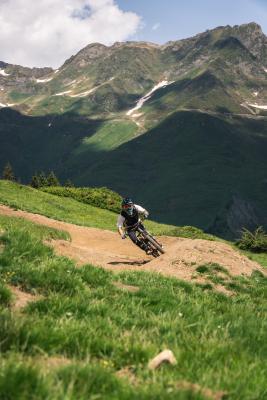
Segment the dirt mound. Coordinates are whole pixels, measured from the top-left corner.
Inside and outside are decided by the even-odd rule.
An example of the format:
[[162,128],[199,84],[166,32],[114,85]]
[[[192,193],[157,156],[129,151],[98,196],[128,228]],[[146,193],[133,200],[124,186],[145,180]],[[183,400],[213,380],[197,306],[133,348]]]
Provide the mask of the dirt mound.
[[196,268],[204,264],[215,263],[225,267],[231,276],[245,275],[250,276],[253,270],[258,270],[265,274],[267,273],[260,265],[244,256],[227,244],[220,242],[197,239],[190,239],[171,237],[160,237],[160,240],[164,247],[167,253],[156,259],[152,258],[144,254],[142,250],[135,246],[128,240],[122,240],[117,233],[98,229],[79,226],[51,219],[43,216],[22,211],[16,211],[4,206],[0,205],[0,214],[21,217],[28,219],[36,223],[66,231],[71,235],[72,241],[54,240],[51,242],[57,254],[64,255],[73,259],[80,265],[87,263],[103,267],[114,272],[118,272],[125,270],[151,271],[160,273],[167,276],[173,276],[180,279],[189,280],[194,279],[198,282],[205,282],[204,278],[196,274]]
[[149,264],[149,269],[157,269],[157,271],[164,274],[171,275],[184,279],[190,279],[198,266],[208,264],[218,264],[227,269],[227,270],[231,276],[236,276],[243,275],[250,276],[253,271],[257,269],[265,273],[262,267],[258,264],[250,260],[227,244],[220,242],[216,242],[199,239],[193,239],[176,238],[176,242],[174,243],[168,248],[167,253],[158,259],[152,260]]

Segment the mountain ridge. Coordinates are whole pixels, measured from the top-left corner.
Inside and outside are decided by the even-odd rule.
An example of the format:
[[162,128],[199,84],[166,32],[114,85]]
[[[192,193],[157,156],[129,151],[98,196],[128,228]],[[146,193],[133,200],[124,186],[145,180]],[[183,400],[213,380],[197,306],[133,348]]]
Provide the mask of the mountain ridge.
[[[57,102],[60,113],[77,109],[77,104],[83,97],[87,115],[91,105],[93,113],[97,112],[93,105],[101,101],[104,80],[110,88],[110,105],[104,109],[108,112],[121,111],[117,99],[125,93],[126,97],[130,95],[129,102],[136,99],[135,94],[140,97],[153,85],[157,84],[161,80],[181,80],[183,76],[201,73],[203,68],[209,68],[209,63],[216,62],[220,57],[221,52],[225,63],[232,64],[228,60],[234,52],[239,53],[234,57],[238,58],[240,71],[236,70],[236,79],[240,80],[240,73],[255,75],[264,82],[266,77],[267,53],[267,39],[260,27],[256,22],[244,25],[231,27],[219,27],[191,37],[161,45],[145,42],[121,42],[108,46],[98,43],[90,44],[71,57],[57,70],[46,68],[29,69],[4,63],[5,67],[0,76],[0,83],[1,87],[0,100],[1,104],[14,104],[17,110],[31,114],[42,115],[45,109],[49,112],[54,110]],[[240,99],[239,104],[245,103],[244,94]],[[250,35],[256,38],[257,42],[251,42]],[[53,96],[64,96],[64,98],[55,100]],[[99,92],[100,96],[99,101],[94,94]],[[78,107],[83,114],[83,107]],[[244,80],[251,79],[245,75]],[[104,113],[99,109],[98,114]],[[110,85],[111,80],[115,81]]]

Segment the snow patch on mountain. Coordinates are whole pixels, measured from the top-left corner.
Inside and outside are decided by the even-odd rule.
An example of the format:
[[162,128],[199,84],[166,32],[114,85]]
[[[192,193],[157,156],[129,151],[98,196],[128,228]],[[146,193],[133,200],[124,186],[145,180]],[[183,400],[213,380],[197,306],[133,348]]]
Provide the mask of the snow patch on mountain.
[[165,80],[163,80],[153,87],[147,94],[137,101],[137,103],[135,107],[129,110],[126,114],[127,116],[131,116],[134,112],[138,110],[143,106],[145,102],[149,100],[154,92],[161,88],[165,87],[173,83],[173,81],[171,82],[169,82]]
[[6,104],[0,103],[0,108],[6,108],[14,106],[16,104],[9,104],[11,103]]
[[68,95],[73,98],[80,97],[80,98],[85,97],[92,93],[102,86],[104,86],[106,83],[111,81],[115,79],[115,77],[112,77],[108,79],[109,80],[105,82],[88,90],[89,91],[81,92],[76,94]]
[[72,92],[72,90],[70,90],[63,92],[54,94],[53,96],[63,96]]
[[253,96],[257,97],[259,92],[253,92]]
[[267,110],[267,105],[263,105],[253,104],[248,103],[248,107],[249,106],[260,109],[265,110]]
[[36,82],[39,83],[45,83],[50,81],[54,78],[52,77],[48,78],[42,79],[36,79]]
[[66,84],[65,85],[65,86],[69,86],[74,85],[77,81],[78,80],[74,80]]
[[5,76],[10,76],[10,74],[6,73],[4,69],[0,69],[0,75]]

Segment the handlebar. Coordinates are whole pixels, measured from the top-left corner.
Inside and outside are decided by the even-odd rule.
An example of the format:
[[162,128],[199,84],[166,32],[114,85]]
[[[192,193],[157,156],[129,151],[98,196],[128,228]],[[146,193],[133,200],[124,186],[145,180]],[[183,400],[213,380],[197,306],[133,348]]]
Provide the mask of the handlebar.
[[141,216],[139,216],[138,222],[136,224],[127,226],[127,229],[131,229],[136,227],[147,218],[145,216],[143,213]]

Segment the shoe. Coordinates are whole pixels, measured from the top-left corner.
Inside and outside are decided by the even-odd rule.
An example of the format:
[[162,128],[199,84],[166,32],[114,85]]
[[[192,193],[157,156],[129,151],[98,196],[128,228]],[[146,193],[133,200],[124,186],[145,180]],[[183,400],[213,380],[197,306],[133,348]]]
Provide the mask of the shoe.
[[148,248],[149,249],[145,249],[147,250],[145,251],[147,255],[153,255],[153,250]]

